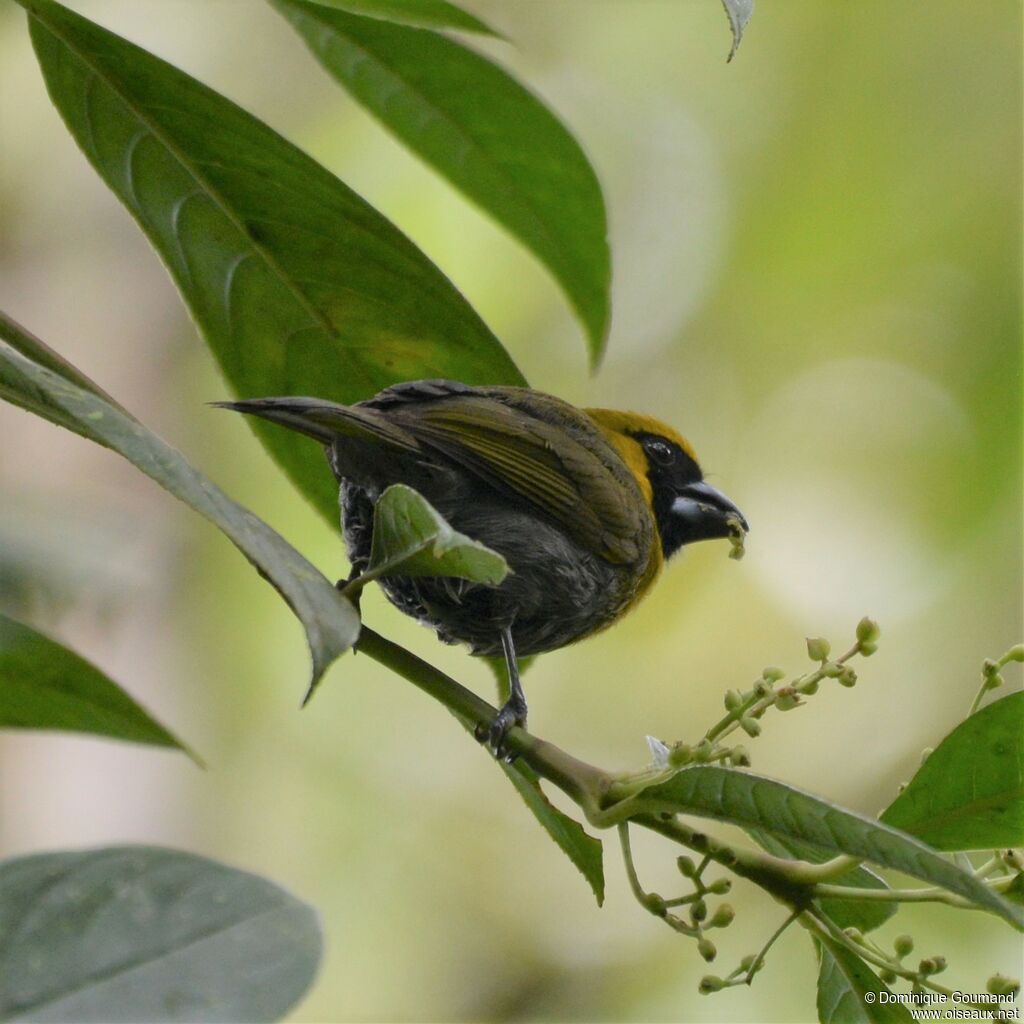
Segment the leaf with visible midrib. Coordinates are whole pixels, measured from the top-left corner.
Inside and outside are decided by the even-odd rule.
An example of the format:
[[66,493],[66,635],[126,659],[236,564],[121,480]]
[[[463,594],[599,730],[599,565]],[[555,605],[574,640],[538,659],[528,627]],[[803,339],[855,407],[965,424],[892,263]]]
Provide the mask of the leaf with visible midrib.
[[[820,1024],[910,1024],[913,1018],[902,1004],[879,1001],[879,995],[891,992],[867,964],[848,949],[832,939],[817,937],[815,942],[819,958],[819,970],[817,986],[817,1009]],[[869,991],[876,997],[870,1002],[864,998]]]
[[[318,680],[329,664],[356,641],[360,622],[354,608],[313,565],[261,520],[234,501],[190,465],[182,455],[101,394],[89,380],[4,315],[0,313],[0,397],[121,454],[148,476],[217,526],[279,592],[303,625],[313,661],[313,683]],[[32,360],[25,351],[45,359],[46,366]]]
[[302,36],[324,67],[394,134],[528,247],[556,277],[586,327],[592,365],[602,354],[610,316],[610,258],[604,202],[598,179],[581,147],[559,120],[502,68],[455,41],[433,32],[360,16],[296,0],[271,0]]
[[[325,169],[241,108],[167,63],[49,0],[18,0],[29,10],[31,37],[52,99],[89,161],[135,217],[166,264],[235,393],[245,397],[290,394],[315,396],[343,403],[357,402],[398,381],[443,376],[474,384],[524,384],[523,378],[496,338],[447,278],[396,228]],[[253,424],[261,438],[292,479],[334,525],[337,521],[337,486],[318,446],[295,434],[267,425]]]
[[59,730],[89,733],[133,742],[180,749],[201,764],[198,758],[172,734],[156,721],[119,686],[97,668],[72,651],[22,623],[0,615],[0,728]]
[[989,849],[1024,845],[1024,691],[1002,698],[974,713],[953,730],[926,759],[908,785],[881,816],[882,821],[917,836],[932,847],[948,851]]
[[747,828],[756,827],[779,837],[808,843],[824,852],[853,855],[947,889],[1000,916],[1019,929],[1024,930],[1024,911],[998,896],[973,876],[918,840],[876,820],[868,818],[786,784],[745,771],[714,766],[698,765],[683,769],[666,781],[649,786],[625,802],[644,811],[698,814]]
[[496,36],[495,31],[474,15],[444,0],[310,0],[318,5],[404,24],[432,28],[448,28]]
[[0,1020],[41,1022],[126,1021],[275,1021],[288,1012],[312,983],[320,960],[322,942],[316,911],[268,880],[189,853],[144,845],[40,854],[0,862]]

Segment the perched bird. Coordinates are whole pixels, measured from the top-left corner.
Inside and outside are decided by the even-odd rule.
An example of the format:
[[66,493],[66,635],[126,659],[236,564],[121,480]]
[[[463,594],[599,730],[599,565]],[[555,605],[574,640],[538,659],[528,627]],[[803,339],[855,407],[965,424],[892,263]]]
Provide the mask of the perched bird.
[[395,385],[351,407],[307,397],[263,398],[217,404],[269,420],[320,441],[339,484],[344,534],[354,576],[366,567],[370,555],[375,504],[386,487],[401,482],[421,493],[455,528],[505,556],[511,571],[497,587],[438,577],[389,577],[380,581],[391,603],[435,630],[442,641],[467,643],[475,655],[505,655],[511,692],[485,737],[499,755],[508,729],[526,722],[527,706],[519,678],[517,657],[557,649],[612,625],[649,590],[667,557],[695,541],[743,535],[749,527],[736,505],[704,480],[693,449],[679,434],[653,418],[626,412],[578,408],[551,395],[519,387],[474,387],[447,380],[420,380]]

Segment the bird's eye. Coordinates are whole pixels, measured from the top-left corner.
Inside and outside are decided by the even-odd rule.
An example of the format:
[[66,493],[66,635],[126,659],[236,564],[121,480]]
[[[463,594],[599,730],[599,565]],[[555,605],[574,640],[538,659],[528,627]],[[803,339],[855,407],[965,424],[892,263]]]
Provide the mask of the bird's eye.
[[660,465],[665,466],[669,465],[674,462],[675,456],[670,446],[665,442],[658,440],[651,440],[646,443],[645,447],[648,454],[654,462]]

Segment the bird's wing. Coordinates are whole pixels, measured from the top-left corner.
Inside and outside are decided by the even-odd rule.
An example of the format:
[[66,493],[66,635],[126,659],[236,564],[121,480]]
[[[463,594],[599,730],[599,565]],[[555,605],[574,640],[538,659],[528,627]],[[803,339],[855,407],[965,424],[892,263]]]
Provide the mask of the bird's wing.
[[613,469],[614,453],[602,450],[603,440],[582,443],[562,423],[550,421],[486,395],[461,393],[456,397],[404,403],[388,409],[388,418],[426,448],[432,449],[499,490],[525,500],[556,521],[583,546],[614,563],[633,563],[648,553],[642,539],[650,534],[644,521],[647,511],[632,479]]

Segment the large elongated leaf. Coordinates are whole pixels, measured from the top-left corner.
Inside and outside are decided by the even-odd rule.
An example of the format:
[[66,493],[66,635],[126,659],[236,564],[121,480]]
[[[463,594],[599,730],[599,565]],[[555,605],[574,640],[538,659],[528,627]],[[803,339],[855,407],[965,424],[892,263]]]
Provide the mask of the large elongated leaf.
[[497,35],[491,28],[474,15],[445,0],[311,0],[316,4],[397,23],[430,28],[446,28],[492,35]]
[[836,805],[788,785],[749,772],[715,766],[699,765],[685,768],[666,781],[645,788],[634,799],[641,808],[655,812],[690,813],[725,821],[746,828],[756,828],[784,839],[807,843],[823,852],[853,855],[945,888],[1006,919],[1024,931],[1024,912],[996,895],[974,877],[916,839],[882,823]]
[[609,320],[610,259],[603,197],[596,175],[576,140],[548,109],[501,68],[458,43],[433,32],[359,16],[296,0],[271,0],[301,34],[325,68],[398,137],[523,242],[546,265],[560,283],[588,331],[592,361],[596,363],[602,351]]
[[313,980],[322,950],[316,911],[267,880],[188,853],[152,847],[130,846],[87,851],[45,853],[0,863],[0,1021],[270,1021],[279,1019],[297,1002]]
[[352,646],[358,636],[359,620],[354,608],[318,570],[256,516],[232,500],[194,468],[176,451],[120,408],[82,385],[82,374],[74,381],[26,357],[7,340],[14,339],[24,349],[26,333],[5,316],[0,320],[0,397],[118,452],[170,492],[215,524],[279,592],[304,626],[312,657],[314,683],[337,656]]
[[819,960],[819,971],[817,989],[817,1009],[820,1024],[909,1024],[913,1019],[904,1005],[884,1000],[891,992],[867,964],[848,949],[830,938],[815,939]]
[[[898,911],[897,903],[872,900],[821,899],[820,908],[841,928],[854,927],[865,933],[882,925]],[[760,829],[748,829],[748,834],[767,851],[776,856],[806,860],[812,863],[819,863],[829,859],[829,855],[822,852],[818,847],[793,839],[784,839]],[[847,886],[852,888],[887,889],[885,881],[876,874],[863,866],[857,866],[834,880],[833,884]]]
[[[398,230],[326,170],[241,108],[163,61],[49,0],[20,0],[28,10],[32,40],[52,99],[90,162],[135,217],[166,264],[234,391],[246,397],[280,394],[313,395],[346,403],[362,400],[394,382],[423,377],[448,377],[472,383],[524,383],[518,370],[485,324],[439,270]],[[333,524],[337,519],[337,487],[317,446],[296,435],[255,425],[260,437],[293,480]]]
[[1024,692],[1018,692],[992,703],[966,719],[930,754],[906,788],[880,817],[885,823],[917,836],[931,846],[944,850],[989,849],[1024,845]]
[[410,576],[448,576],[494,586],[504,579],[509,570],[504,557],[454,529],[416,490],[399,483],[386,489],[374,509],[374,525],[371,555],[366,575],[374,578],[391,575]]
[[0,728],[49,729],[91,733],[128,741],[189,751],[179,740],[155,720],[120,687],[97,668],[67,648],[25,625],[0,614]]

